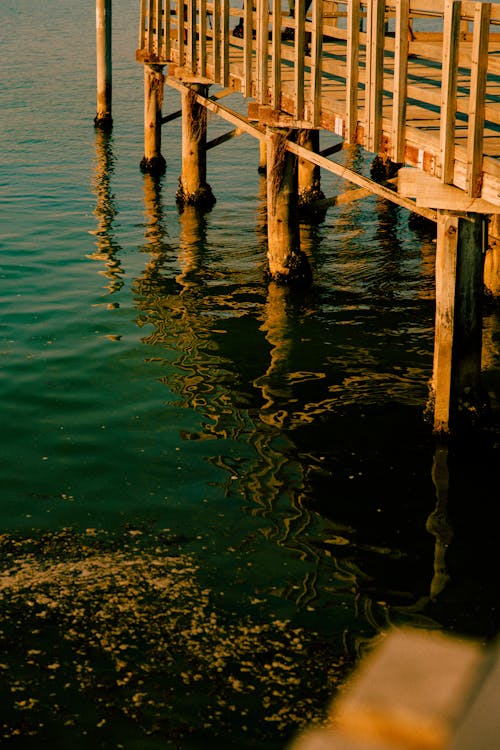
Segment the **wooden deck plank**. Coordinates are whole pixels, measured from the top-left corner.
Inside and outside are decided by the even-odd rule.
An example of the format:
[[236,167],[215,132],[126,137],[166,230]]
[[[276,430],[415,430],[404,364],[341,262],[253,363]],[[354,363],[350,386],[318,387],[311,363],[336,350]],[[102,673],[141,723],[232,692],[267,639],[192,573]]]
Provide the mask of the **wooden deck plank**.
[[500,650],[497,645],[487,665],[488,670],[482,683],[474,699],[466,712],[465,717],[458,727],[450,746],[449,750],[497,750],[500,740],[500,713],[498,709],[498,696],[500,688]]
[[[500,139],[500,33],[494,35],[484,19],[482,32],[476,31],[484,3],[468,0],[458,4],[448,0],[409,0],[375,4],[363,21],[372,25],[361,33],[359,4],[347,2],[344,13],[324,1],[323,32],[311,24],[312,10],[306,18],[291,20],[279,10],[279,3],[260,0],[253,9],[247,1],[243,9],[228,7],[228,0],[202,0],[199,10],[212,16],[211,24],[198,22],[200,31],[206,30],[206,39],[188,32],[186,47],[180,28],[186,20],[169,14],[168,39],[161,44],[169,59],[159,62],[170,65],[180,81],[195,81],[198,74],[206,84],[211,81],[230,86],[248,98],[277,107],[301,122],[342,134],[348,142],[359,142],[374,153],[383,147],[390,158],[417,166],[433,175],[443,167],[443,179],[463,189],[472,182],[500,204],[500,195],[494,196],[499,173]],[[415,31],[411,40],[404,39],[407,14],[410,20],[428,16],[442,21],[440,32]],[[156,31],[152,42],[146,29],[140,29],[138,61],[160,61],[153,51],[163,37]],[[300,31],[294,42],[283,41],[270,31],[278,14],[280,29],[286,24]],[[246,28],[243,40],[231,36],[232,18],[244,15]],[[313,31],[311,54],[302,54],[304,39],[300,30]],[[487,3],[493,21],[500,30],[500,9]],[[142,0],[141,13],[159,4],[159,0]],[[458,40],[443,52],[443,33]],[[194,14],[192,0],[186,4],[189,20]],[[388,17],[397,33],[384,31]],[[184,14],[183,3],[176,3],[175,12]],[[482,82],[484,66],[488,66],[487,80]],[[252,39],[250,20],[258,36]],[[475,62],[479,53],[481,64]]]

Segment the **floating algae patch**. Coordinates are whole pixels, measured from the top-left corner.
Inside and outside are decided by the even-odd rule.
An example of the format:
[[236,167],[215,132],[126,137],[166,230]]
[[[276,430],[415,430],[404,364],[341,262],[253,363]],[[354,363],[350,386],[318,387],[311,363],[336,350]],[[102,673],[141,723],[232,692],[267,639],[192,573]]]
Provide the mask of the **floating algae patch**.
[[345,674],[347,666],[316,636],[283,620],[258,621],[217,610],[209,590],[199,585],[194,557],[182,553],[182,543],[165,535],[128,530],[116,536],[90,530],[82,535],[69,530],[37,537],[0,536],[1,573],[0,584],[0,745],[34,748],[41,739],[61,747],[173,747],[180,748],[245,746],[244,738],[283,746],[284,738],[310,722],[321,722],[326,703]]

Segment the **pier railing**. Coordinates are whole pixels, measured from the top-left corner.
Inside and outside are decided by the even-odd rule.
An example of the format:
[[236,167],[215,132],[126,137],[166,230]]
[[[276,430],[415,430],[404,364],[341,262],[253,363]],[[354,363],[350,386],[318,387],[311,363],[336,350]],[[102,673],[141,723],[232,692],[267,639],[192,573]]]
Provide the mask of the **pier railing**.
[[[230,0],[141,0],[138,60],[169,65],[169,74],[186,81],[199,81],[236,89],[262,107],[276,113],[277,121],[289,117],[290,126],[323,127],[343,137],[347,143],[359,143],[370,151],[383,154],[395,162],[415,166],[464,191],[469,198],[482,197],[497,205],[500,200],[500,99],[500,5],[485,2],[422,0],[352,2],[312,1],[307,13],[305,0],[296,0],[294,16],[277,0],[245,0],[240,8],[230,5]],[[241,36],[233,35],[237,24]]]

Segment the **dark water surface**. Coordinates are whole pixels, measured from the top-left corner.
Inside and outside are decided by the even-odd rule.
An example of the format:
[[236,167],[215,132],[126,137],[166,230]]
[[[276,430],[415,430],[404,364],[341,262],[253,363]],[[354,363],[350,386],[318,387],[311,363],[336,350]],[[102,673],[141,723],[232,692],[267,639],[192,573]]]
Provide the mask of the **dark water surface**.
[[[180,166],[180,123],[166,125],[163,135],[167,172],[160,182],[142,174],[142,68],[134,62],[139,4],[117,0],[114,4],[113,135],[95,133],[94,8],[91,4],[2,0],[0,34],[2,40],[0,201],[1,215],[1,489],[0,746],[8,748],[183,748],[282,747],[307,721],[321,721],[327,703],[364,649],[390,623],[442,629],[489,640],[498,630],[498,501],[500,364],[498,308],[490,307],[485,317],[484,381],[492,401],[493,425],[475,444],[439,449],[424,418],[432,360],[434,300],[434,235],[411,225],[407,212],[372,198],[330,210],[322,224],[302,227],[302,246],[309,254],[315,280],[309,291],[296,293],[265,283],[265,185],[257,172],[258,145],[244,136],[209,152],[208,174],[217,202],[211,213],[177,212],[175,197]],[[328,196],[346,188],[340,181],[325,174],[322,188]],[[165,112],[178,109],[177,96],[167,89]],[[228,127],[210,119],[210,138]]]

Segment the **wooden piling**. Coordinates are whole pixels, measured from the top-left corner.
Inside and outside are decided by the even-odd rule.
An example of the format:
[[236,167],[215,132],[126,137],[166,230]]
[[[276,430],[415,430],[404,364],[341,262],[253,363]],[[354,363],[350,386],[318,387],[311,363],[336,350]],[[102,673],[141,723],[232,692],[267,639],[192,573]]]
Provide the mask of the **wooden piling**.
[[269,277],[276,282],[294,284],[311,282],[311,272],[307,258],[300,249],[299,228],[297,212],[298,197],[297,192],[297,157],[285,148],[287,139],[297,141],[298,131],[279,128],[267,128],[267,212]]
[[435,342],[432,385],[434,418],[434,432],[445,435],[459,426],[475,427],[481,422],[488,410],[481,382],[482,314],[484,219],[480,214],[461,215],[443,214],[438,224],[436,255],[436,301]]
[[182,92],[182,166],[176,198],[177,202],[182,205],[187,204],[200,207],[211,208],[215,202],[215,198],[210,187],[206,181],[207,110],[196,98],[197,93],[207,98],[208,92],[207,84],[193,83]]
[[[298,204],[300,209],[312,210],[314,201],[321,200],[325,197],[321,189],[320,167],[308,160],[299,156],[298,161]],[[298,132],[297,144],[315,153],[319,153],[319,130],[315,129],[300,129]]]
[[486,251],[484,265],[484,282],[487,292],[494,297],[500,297],[500,214],[495,214],[490,217],[488,229],[488,245]]
[[[167,85],[183,94],[182,168],[177,196],[178,203],[213,203],[215,199],[206,181],[206,149],[226,142],[225,136],[206,144],[206,116],[207,110],[229,122],[236,129],[260,140],[259,172],[266,174],[269,275],[281,283],[310,280],[308,259],[301,249],[297,208],[310,193],[320,189],[318,168],[351,182],[362,190],[350,191],[349,200],[367,191],[439,224],[436,277],[436,335],[430,406],[436,433],[447,432],[463,419],[473,423],[484,407],[480,385],[482,264],[485,284],[493,294],[500,293],[500,230],[486,249],[482,217],[500,214],[499,140],[495,127],[500,109],[495,85],[498,69],[500,6],[489,2],[445,2],[418,10],[407,0],[389,4],[376,0],[367,4],[347,3],[345,11],[321,0],[314,2],[311,13],[305,14],[306,0],[297,0],[294,19],[287,21],[294,34],[294,46],[281,42],[283,15],[278,2],[244,3],[244,39],[239,43],[229,32],[230,9],[227,1],[214,3],[211,32],[205,33],[205,3],[172,4],[166,13],[161,3],[141,0],[139,46],[135,56],[147,71],[145,168],[165,165],[160,152],[162,66],[168,65]],[[364,176],[358,163],[350,168],[318,151],[317,128],[331,133],[374,154],[370,180]],[[252,99],[246,117],[219,100],[233,91]],[[425,33],[411,27],[422,11],[436,18],[438,31]],[[315,201],[310,205],[314,213],[344,201],[343,195]],[[217,98],[206,95],[210,84],[224,86]],[[386,184],[400,168],[397,190]],[[309,54],[305,55],[305,34],[311,34]]]
[[457,303],[455,317],[455,338],[453,348],[453,364],[452,397],[455,412],[453,426],[459,421],[466,427],[479,425],[488,414],[487,396],[481,382],[482,329],[484,252],[487,241],[487,227],[486,216],[479,214],[470,214],[465,217],[461,217],[459,223],[459,247],[457,275]]
[[266,141],[262,140],[259,143],[259,159],[258,172],[261,174],[265,174],[267,169],[267,145]]
[[97,78],[97,109],[94,121],[95,126],[102,129],[110,129],[112,125],[112,11],[112,0],[96,0],[96,56]]
[[142,171],[154,174],[160,174],[165,170],[166,162],[161,153],[161,137],[162,113],[164,82],[163,65],[145,64],[144,69],[144,156],[140,165]]

